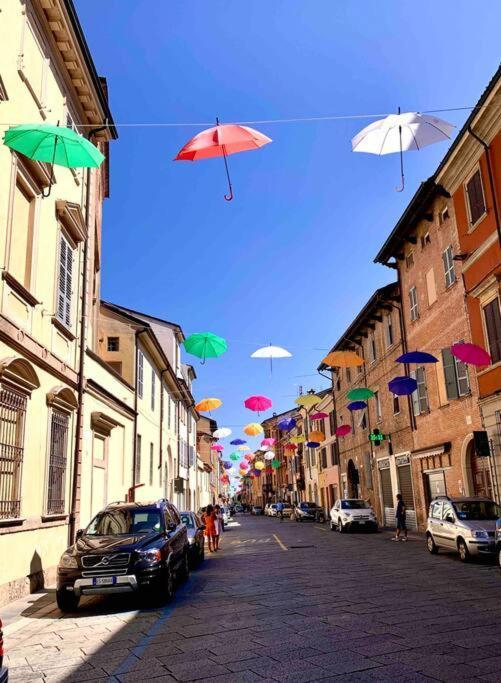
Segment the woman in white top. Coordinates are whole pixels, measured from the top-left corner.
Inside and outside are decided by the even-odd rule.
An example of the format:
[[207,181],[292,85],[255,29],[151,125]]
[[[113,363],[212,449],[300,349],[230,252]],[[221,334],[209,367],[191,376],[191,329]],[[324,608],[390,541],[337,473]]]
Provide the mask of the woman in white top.
[[216,505],[214,509],[215,513],[215,524],[216,534],[214,542],[215,542],[215,550],[219,550],[219,541],[222,530],[223,519],[220,506]]

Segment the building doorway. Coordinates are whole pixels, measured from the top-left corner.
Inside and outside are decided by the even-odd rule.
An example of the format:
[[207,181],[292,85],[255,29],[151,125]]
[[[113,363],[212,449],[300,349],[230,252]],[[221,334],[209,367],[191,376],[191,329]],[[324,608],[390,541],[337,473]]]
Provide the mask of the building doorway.
[[492,498],[493,494],[491,477],[489,463],[489,457],[479,457],[476,453],[473,438],[468,444],[466,456],[467,472],[471,474],[470,488],[474,496],[478,496]]
[[351,458],[348,463],[347,473],[348,475],[348,496],[351,498],[358,498],[359,496],[358,490],[359,486],[359,472]]

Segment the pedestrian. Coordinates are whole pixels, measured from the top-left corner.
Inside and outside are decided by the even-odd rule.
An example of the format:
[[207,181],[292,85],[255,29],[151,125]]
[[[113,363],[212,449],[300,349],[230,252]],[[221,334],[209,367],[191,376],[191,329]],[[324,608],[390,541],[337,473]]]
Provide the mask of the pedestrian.
[[281,501],[279,501],[276,506],[277,511],[277,515],[280,519],[281,522],[283,522],[284,516],[284,503]]
[[204,512],[202,516],[202,520],[205,526],[204,534],[208,542],[209,552],[214,552],[212,551],[216,549],[215,546],[216,531],[215,524],[215,516],[214,509],[212,505],[207,505]]
[[[406,512],[406,508],[403,499],[402,494],[397,494],[396,519],[397,523],[396,536],[390,540],[407,542]],[[401,537],[402,531],[404,535],[402,539]]]
[[215,545],[214,550],[217,551],[219,550],[219,542],[222,528],[223,520],[221,509],[219,505],[215,505],[214,510],[214,518],[215,534],[214,541]]

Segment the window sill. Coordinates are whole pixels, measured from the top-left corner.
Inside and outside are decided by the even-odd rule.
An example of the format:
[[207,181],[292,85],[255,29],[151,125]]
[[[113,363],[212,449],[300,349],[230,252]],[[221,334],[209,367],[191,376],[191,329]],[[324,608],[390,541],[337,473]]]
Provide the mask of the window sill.
[[56,316],[52,316],[51,320],[53,325],[58,329],[58,331],[70,341],[75,341],[76,337]]
[[1,519],[0,522],[0,529],[4,527],[9,527],[22,526],[26,519],[22,518],[11,518],[9,519]]
[[66,521],[68,520],[68,516],[65,512],[60,514],[50,514],[42,515],[41,519],[42,523],[47,523],[61,521]]
[[13,290],[23,298],[30,306],[34,307],[40,303],[30,291],[15,278],[12,274],[7,271],[3,271],[2,278],[9,286]]
[[470,234],[476,230],[476,229],[480,224],[487,216],[487,209],[477,220],[474,224],[469,223],[467,234]]
[[451,289],[457,284],[458,280],[457,277],[453,282],[448,285],[446,285],[445,291],[449,291]]

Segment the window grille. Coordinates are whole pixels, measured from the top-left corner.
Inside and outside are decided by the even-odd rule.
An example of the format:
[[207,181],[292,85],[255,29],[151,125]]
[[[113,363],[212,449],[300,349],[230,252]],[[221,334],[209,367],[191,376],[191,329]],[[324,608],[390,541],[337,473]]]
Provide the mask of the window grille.
[[8,389],[1,389],[0,394],[0,519],[16,518],[20,516],[21,480],[24,451],[24,432],[27,398],[21,394]]
[[107,340],[107,350],[110,352],[117,352],[120,350],[119,337],[108,337]]
[[67,460],[67,451],[69,424],[69,417],[67,414],[53,410],[51,417],[50,433],[48,478],[47,501],[47,514],[63,514],[65,510],[65,492]]

